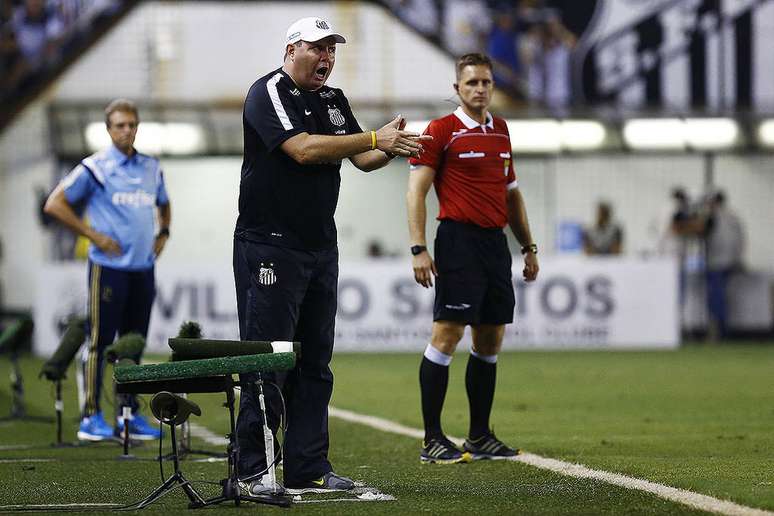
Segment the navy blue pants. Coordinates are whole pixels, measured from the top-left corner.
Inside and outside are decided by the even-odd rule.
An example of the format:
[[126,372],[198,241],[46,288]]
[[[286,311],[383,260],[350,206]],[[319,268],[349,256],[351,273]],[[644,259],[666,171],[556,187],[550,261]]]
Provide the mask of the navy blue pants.
[[[127,271],[109,268],[89,262],[89,287],[87,312],[88,320],[88,348],[83,358],[83,365],[85,393],[84,416],[88,416],[100,411],[100,399],[104,367],[104,349],[112,343],[116,336],[134,332],[146,337],[155,293],[155,277],[153,268],[137,271]],[[134,413],[138,407],[135,397],[128,397],[120,402],[131,405]],[[140,356],[135,358],[139,364]]]
[[[275,383],[284,393],[287,413],[287,430],[284,436],[283,477],[286,487],[320,477],[333,469],[328,458],[328,407],[333,387],[333,376],[329,366],[333,351],[335,317],[337,305],[338,248],[321,251],[302,251],[235,239],[233,260],[240,330],[242,340],[297,341],[301,343],[300,357],[294,369],[284,373],[263,373],[263,380]],[[240,448],[239,470],[242,477],[260,472],[267,467],[257,392],[247,385],[257,379],[257,375],[249,374],[239,377],[243,384],[237,426],[237,435]],[[273,386],[264,386],[269,426],[276,435],[281,413],[281,397]]]
[[727,294],[727,286],[731,273],[731,269],[725,269],[721,270],[709,270],[706,272],[708,309],[710,317],[716,323],[719,337],[724,338],[728,336],[728,317]]

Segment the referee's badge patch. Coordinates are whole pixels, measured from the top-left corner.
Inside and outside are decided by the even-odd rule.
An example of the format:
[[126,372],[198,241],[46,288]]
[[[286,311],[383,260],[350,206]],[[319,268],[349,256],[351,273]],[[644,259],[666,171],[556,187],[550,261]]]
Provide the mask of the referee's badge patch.
[[269,263],[268,266],[262,262],[259,269],[258,276],[258,283],[262,285],[272,285],[277,282],[277,278],[275,272],[273,268],[273,263]]
[[332,124],[336,126],[341,126],[345,124],[345,119],[340,111],[338,107],[332,108],[329,107],[328,112]]

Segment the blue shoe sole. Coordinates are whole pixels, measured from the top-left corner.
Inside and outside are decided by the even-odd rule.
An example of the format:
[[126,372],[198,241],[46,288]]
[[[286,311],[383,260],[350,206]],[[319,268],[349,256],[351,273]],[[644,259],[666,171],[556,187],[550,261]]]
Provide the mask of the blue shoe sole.
[[113,440],[113,435],[108,436],[104,436],[95,434],[91,434],[86,432],[78,431],[77,436],[78,440],[96,442],[108,440]]

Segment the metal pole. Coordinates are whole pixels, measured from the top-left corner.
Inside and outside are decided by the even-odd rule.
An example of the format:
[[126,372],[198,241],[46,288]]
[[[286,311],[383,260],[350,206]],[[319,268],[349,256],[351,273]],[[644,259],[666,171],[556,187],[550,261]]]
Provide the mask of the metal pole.
[[267,473],[269,481],[273,491],[275,490],[276,482],[276,478],[274,446],[274,440],[273,435],[268,425],[264,394],[262,377],[259,374],[258,384],[259,390],[259,394],[258,398],[263,418],[263,432],[265,451],[266,461],[268,470]]
[[62,396],[61,380],[56,380],[56,396],[55,405],[56,417],[57,431],[56,444],[61,446],[62,442],[62,417],[64,405],[63,403]]
[[715,183],[715,154],[711,152],[706,152],[704,155],[704,187],[705,193],[709,193],[714,187]]

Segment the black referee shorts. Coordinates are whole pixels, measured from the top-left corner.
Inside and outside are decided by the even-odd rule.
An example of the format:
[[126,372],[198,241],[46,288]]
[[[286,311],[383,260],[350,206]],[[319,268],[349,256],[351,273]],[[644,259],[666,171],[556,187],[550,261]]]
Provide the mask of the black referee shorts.
[[482,324],[500,325],[512,323],[515,303],[511,274],[512,260],[505,235],[501,228],[485,228],[443,219],[438,229],[435,241],[435,261],[438,272],[436,280],[434,311],[434,321],[452,321],[471,325]]

